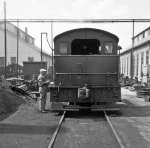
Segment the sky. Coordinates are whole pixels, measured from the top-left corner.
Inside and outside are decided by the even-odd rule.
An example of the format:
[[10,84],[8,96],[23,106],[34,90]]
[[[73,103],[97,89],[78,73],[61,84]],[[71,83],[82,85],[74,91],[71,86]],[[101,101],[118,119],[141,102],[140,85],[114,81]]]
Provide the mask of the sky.
[[[150,0],[5,0],[6,4],[6,15],[7,19],[128,19],[150,19]],[[60,33],[71,29],[78,28],[86,27],[102,29],[112,33],[118,36],[120,40],[119,41],[119,45],[121,45],[124,50],[131,45],[132,31],[132,23],[100,23],[96,24],[96,23],[92,24],[88,23],[53,23],[53,37]],[[51,23],[19,23],[19,27],[23,29],[28,26],[28,33],[35,38],[35,42],[38,47],[40,47],[41,32],[48,32],[48,39],[51,44]],[[135,23],[135,35],[150,26],[150,23]],[[4,19],[4,0],[0,0],[0,19]],[[51,53],[51,51],[47,43],[45,36],[43,34],[43,47],[45,51]]]

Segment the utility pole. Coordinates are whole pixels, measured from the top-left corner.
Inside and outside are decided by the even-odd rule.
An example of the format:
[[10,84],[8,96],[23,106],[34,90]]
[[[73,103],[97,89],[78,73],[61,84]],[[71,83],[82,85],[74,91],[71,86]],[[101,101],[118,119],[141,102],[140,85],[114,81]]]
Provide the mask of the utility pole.
[[41,33],[41,69],[42,67],[42,53],[43,55],[42,51],[43,53],[42,48],[42,34],[44,33]]
[[133,21],[133,27],[132,38],[132,42],[131,55],[131,59],[130,57],[131,61],[130,59],[131,63],[130,67],[131,79],[131,84],[133,84],[133,70],[134,72],[133,65],[133,57],[134,43],[134,19]]
[[19,75],[19,73],[18,69],[19,69],[18,65],[19,53],[19,22],[17,20],[17,79]]
[[55,78],[54,77],[54,54],[53,41],[53,22],[51,20],[51,40],[52,54],[52,76],[53,82]]
[[6,70],[7,64],[7,38],[6,25],[7,21],[6,23],[6,2],[4,2],[4,42],[5,56],[5,79],[7,76],[7,68]]

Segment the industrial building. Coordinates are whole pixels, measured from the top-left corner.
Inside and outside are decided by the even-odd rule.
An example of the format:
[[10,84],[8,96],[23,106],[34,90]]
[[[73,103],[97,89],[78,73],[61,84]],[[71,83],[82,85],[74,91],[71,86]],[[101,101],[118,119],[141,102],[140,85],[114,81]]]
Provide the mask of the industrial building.
[[[17,47],[18,49],[18,63],[19,65],[23,65],[23,62],[40,62],[41,60],[41,49],[36,46],[35,45],[35,39],[31,36],[28,33],[27,28],[25,28],[25,31],[21,30],[11,23],[7,22],[6,27],[6,36],[7,56],[6,61],[7,61],[6,65],[15,64],[17,63]],[[5,65],[5,39],[4,34],[5,32],[4,27],[4,23],[1,23],[0,26],[0,68],[4,67]],[[43,62],[47,62],[47,68],[49,68],[52,64],[51,55],[43,51],[42,54],[42,60]],[[17,32],[18,30],[18,34]]]
[[123,74],[125,75],[123,76],[128,76],[130,79],[131,75],[131,51],[133,51],[133,64],[132,68],[133,72],[133,78],[137,77],[139,81],[140,81],[143,76],[143,72],[143,68],[141,67],[144,67],[148,68],[144,70],[144,71],[146,70],[146,75],[150,74],[149,73],[150,57],[150,27],[147,28],[135,36],[134,35],[133,42],[133,46],[130,47],[124,51],[120,54],[120,73]]

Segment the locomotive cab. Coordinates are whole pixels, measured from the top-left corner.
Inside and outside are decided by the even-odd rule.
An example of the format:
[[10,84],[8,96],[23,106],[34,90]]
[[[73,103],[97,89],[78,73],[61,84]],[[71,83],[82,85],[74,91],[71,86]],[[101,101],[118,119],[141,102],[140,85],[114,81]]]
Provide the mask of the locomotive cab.
[[121,91],[120,86],[118,81],[119,75],[119,56],[117,55],[118,47],[118,42],[119,40],[117,36],[108,32],[102,30],[90,28],[79,28],[81,29],[76,29],[68,31],[58,35],[54,39],[54,53],[55,75],[55,86],[50,86],[51,102],[68,102],[72,104],[74,108],[81,108],[81,104],[90,104],[90,107],[97,105],[97,106],[109,104],[114,104],[117,102],[121,101]]

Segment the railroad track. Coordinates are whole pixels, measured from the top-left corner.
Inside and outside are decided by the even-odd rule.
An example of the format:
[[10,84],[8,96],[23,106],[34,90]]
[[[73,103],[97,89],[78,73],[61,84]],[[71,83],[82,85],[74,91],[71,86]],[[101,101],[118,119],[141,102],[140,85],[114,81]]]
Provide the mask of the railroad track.
[[[122,142],[114,127],[113,126],[109,117],[105,111],[102,112],[104,112],[104,116],[106,121],[109,126],[109,129],[111,129],[112,134],[113,132],[112,136],[113,134],[117,142],[118,147],[122,148],[126,148],[125,147]],[[61,118],[57,127],[53,135],[49,144],[48,148],[53,148],[54,144],[55,144],[55,140],[56,140],[58,134],[62,124],[65,118],[67,111],[64,111],[62,116],[61,117]],[[106,127],[106,124],[105,125]]]
[[52,148],[53,146],[58,133],[62,123],[65,117],[66,113],[66,111],[64,111],[62,116],[56,129],[53,135],[49,144],[48,148]]
[[125,148],[120,138],[115,129],[110,120],[108,115],[107,115],[105,111],[104,110],[104,114],[107,121],[116,139],[120,147],[121,148]]

